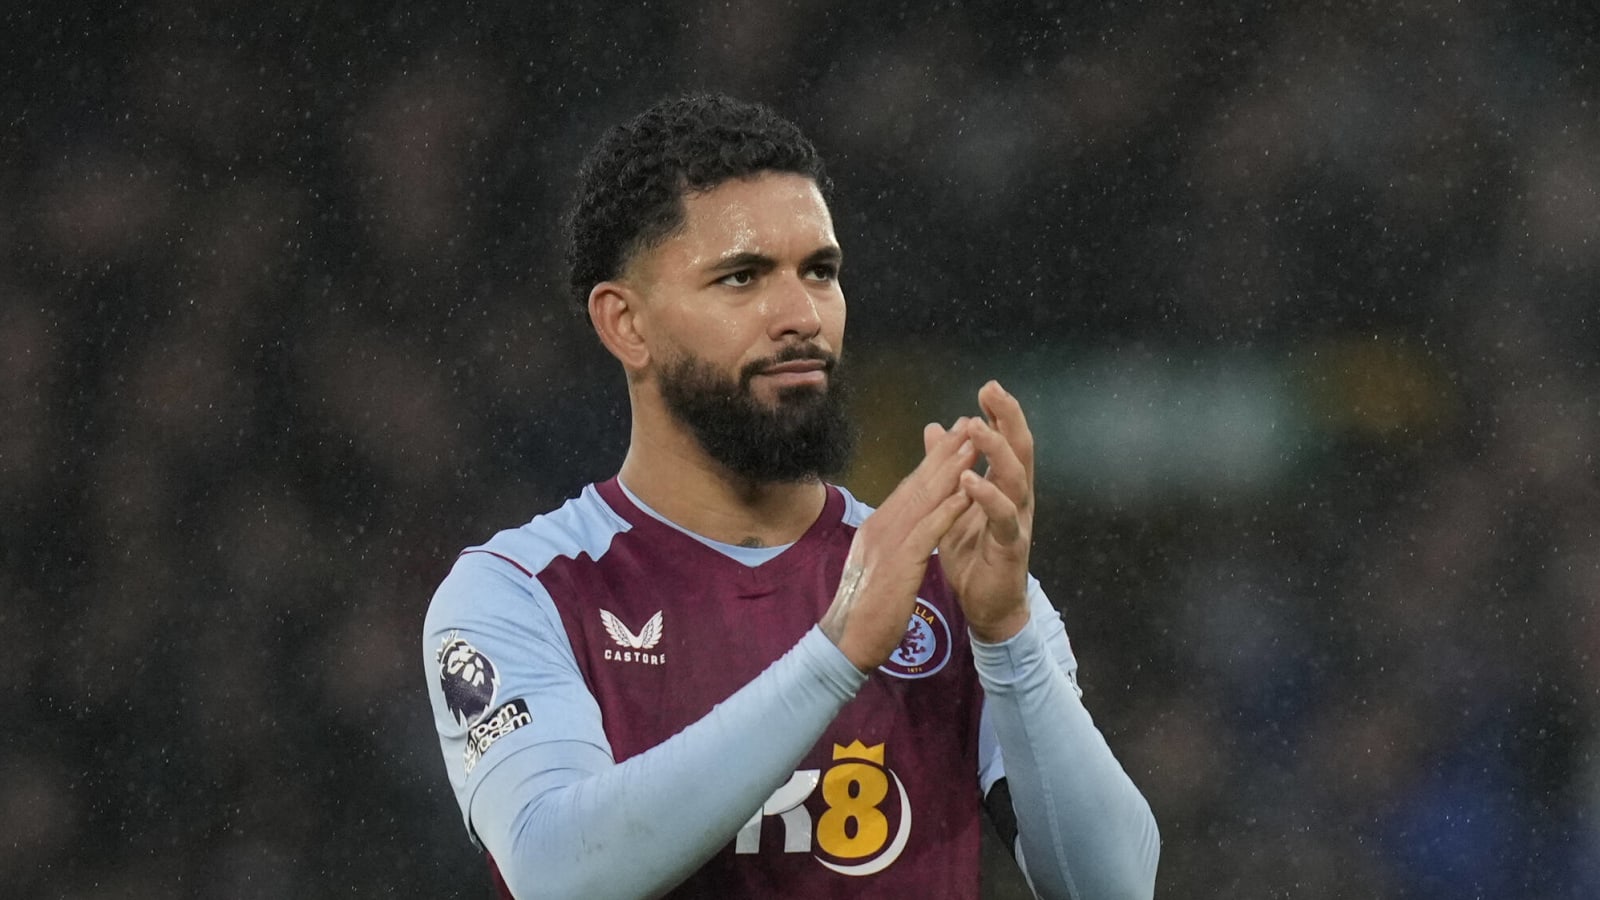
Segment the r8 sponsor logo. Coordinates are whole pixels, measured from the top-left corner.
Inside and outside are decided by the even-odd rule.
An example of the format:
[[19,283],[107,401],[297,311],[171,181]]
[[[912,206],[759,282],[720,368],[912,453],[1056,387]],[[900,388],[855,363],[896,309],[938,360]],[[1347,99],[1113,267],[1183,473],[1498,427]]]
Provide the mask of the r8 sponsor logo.
[[[735,839],[735,854],[758,853],[763,820],[777,816],[784,831],[783,853],[813,852],[817,862],[831,870],[849,876],[867,876],[883,871],[897,860],[908,842],[912,825],[912,809],[902,781],[884,763],[884,745],[865,746],[858,740],[847,746],[833,745],[833,765],[825,770],[799,770],[761,807],[741,829]],[[824,810],[814,823],[806,802],[820,789]]]

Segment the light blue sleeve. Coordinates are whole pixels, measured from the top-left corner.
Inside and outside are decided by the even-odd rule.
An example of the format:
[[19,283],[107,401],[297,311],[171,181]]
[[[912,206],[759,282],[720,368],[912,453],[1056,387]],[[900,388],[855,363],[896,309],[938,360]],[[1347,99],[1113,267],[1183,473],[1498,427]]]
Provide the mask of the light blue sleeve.
[[1018,857],[1036,892],[1043,897],[1082,900],[1153,897],[1160,836],[1147,801],[1120,766],[1084,706],[1076,679],[1076,663],[1061,618],[1038,584],[1029,577],[1030,624],[1014,637],[997,645],[972,640],[975,665],[986,695],[980,729],[980,784],[985,793],[999,777],[1007,778],[1018,823]]
[[[472,835],[489,851],[516,897],[628,897],[657,895],[688,876],[727,843],[778,788],[866,679],[816,627],[763,673],[678,734],[638,756],[614,764],[597,705],[584,684],[554,606],[536,582],[485,553],[463,557],[436,594],[425,624],[425,667],[445,761]],[[476,723],[459,723],[461,676],[446,669],[451,659],[462,660],[464,643],[500,677],[493,699]]]

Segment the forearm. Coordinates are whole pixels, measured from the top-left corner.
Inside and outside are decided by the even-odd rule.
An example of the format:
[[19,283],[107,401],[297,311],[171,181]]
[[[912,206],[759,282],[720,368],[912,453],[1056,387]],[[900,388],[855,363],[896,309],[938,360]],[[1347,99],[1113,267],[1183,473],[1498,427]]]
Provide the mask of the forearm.
[[987,709],[1000,744],[1019,827],[1019,837],[1030,878],[1041,896],[1090,900],[1152,897],[1160,837],[1147,802],[1117,762],[1068,678],[1050,653],[1040,627],[1028,627],[1006,642],[997,644],[973,643],[975,661],[986,695]]
[[791,776],[797,763],[865,679],[821,632],[815,629],[761,675],[676,736],[620,764],[584,769],[491,772],[473,806],[473,825],[518,896],[615,897],[648,896],[662,892],[689,875],[726,844],[765,800]]

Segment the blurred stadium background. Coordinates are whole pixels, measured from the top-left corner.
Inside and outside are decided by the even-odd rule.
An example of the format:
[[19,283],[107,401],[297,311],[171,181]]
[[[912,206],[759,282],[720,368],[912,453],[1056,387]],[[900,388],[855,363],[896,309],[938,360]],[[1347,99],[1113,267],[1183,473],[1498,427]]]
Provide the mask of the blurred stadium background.
[[[611,475],[625,445],[620,378],[563,298],[558,219],[578,157],[602,129],[667,92],[708,87],[770,102],[805,126],[830,160],[852,315],[849,349],[867,439],[850,485],[877,501],[914,460],[921,421],[963,413],[983,378],[1000,374],[1027,402],[1043,444],[1035,569],[1066,613],[1092,711],[1157,812],[1164,836],[1161,897],[1600,897],[1597,677],[1600,522],[1595,453],[1600,444],[1600,11],[1581,2],[839,4],[680,1],[487,8],[480,4],[10,4],[0,18],[0,621],[7,643],[0,763],[0,884],[6,897],[484,896],[484,869],[466,843],[426,713],[418,634],[426,601],[457,549],[559,502],[585,481]],[[1016,878],[998,867],[987,893],[1012,896]]]

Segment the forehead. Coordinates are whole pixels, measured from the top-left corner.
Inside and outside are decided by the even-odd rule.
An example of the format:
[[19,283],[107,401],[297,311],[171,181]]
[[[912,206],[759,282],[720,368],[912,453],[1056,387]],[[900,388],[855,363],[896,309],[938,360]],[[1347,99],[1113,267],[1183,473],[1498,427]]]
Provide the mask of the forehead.
[[697,268],[715,264],[717,260],[732,254],[754,253],[779,260],[804,258],[821,248],[836,246],[831,215],[817,185],[807,176],[788,173],[764,173],[754,177],[729,180],[709,190],[687,194],[683,199],[684,223],[651,254],[658,266]]

